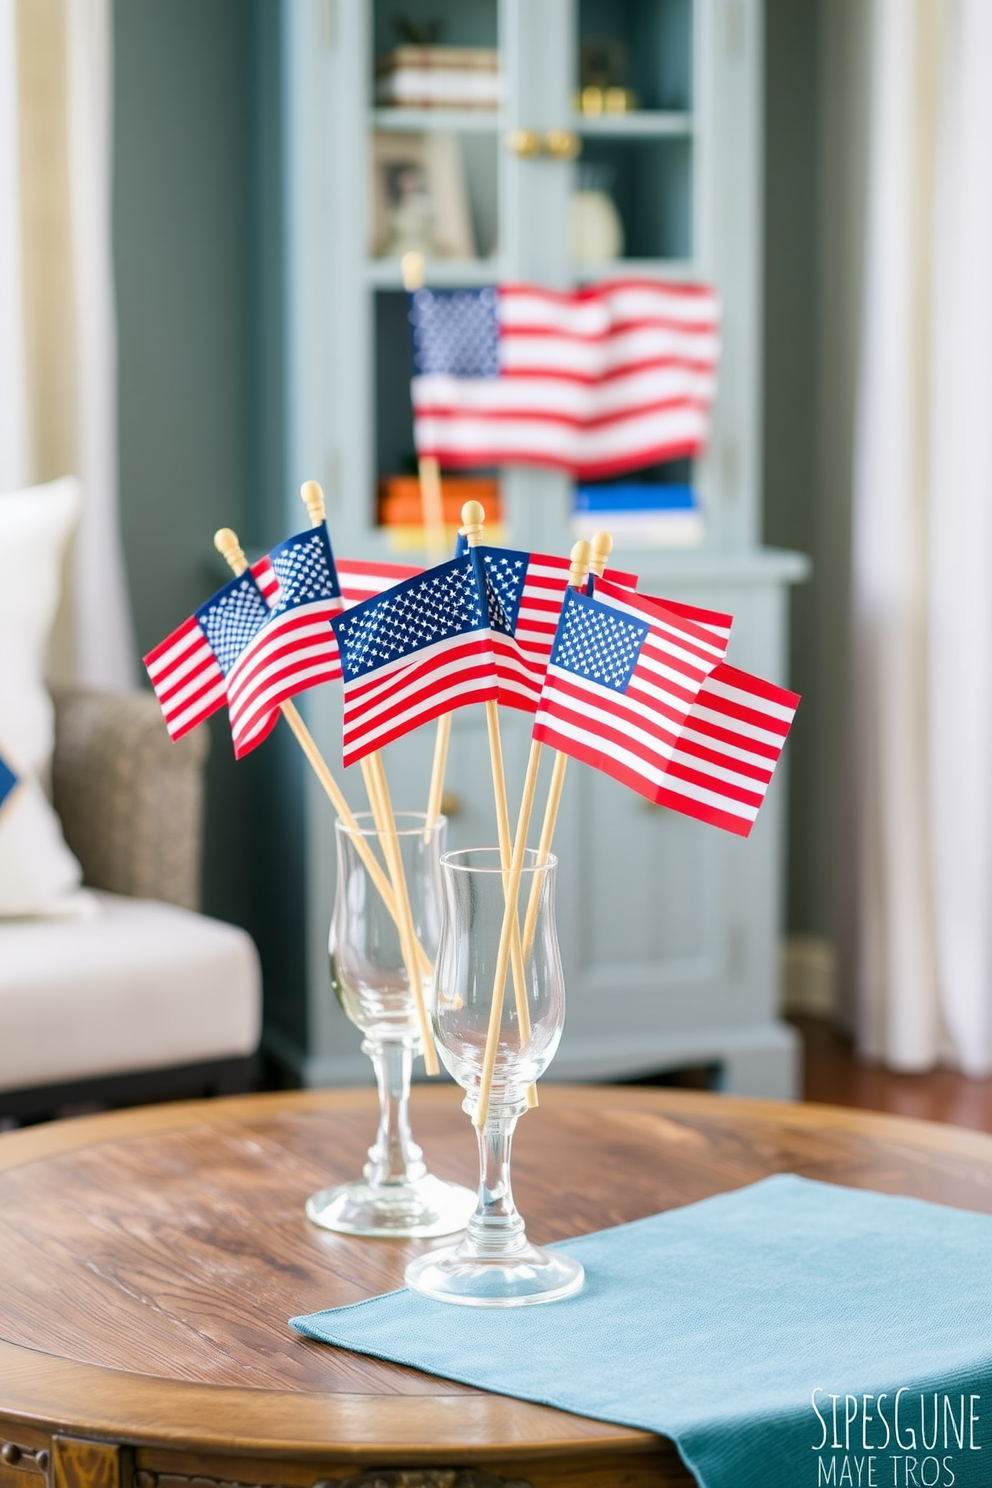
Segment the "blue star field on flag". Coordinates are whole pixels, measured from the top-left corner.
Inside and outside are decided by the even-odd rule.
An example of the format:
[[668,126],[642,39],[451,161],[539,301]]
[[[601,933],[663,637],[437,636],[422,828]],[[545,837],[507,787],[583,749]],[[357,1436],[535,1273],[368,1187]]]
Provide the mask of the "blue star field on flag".
[[485,548],[482,553],[490,627],[503,634],[510,635],[514,633],[527,573],[529,556],[526,552],[495,548]]
[[648,634],[649,626],[592,599],[569,590],[564,603],[550,665],[619,692],[625,692]]
[[417,652],[435,644],[474,632],[486,624],[474,560],[468,553],[402,583],[334,618],[333,623],[340,650],[345,684],[401,660],[413,658]]
[[17,783],[18,777],[1,756],[0,759],[0,808]]
[[270,614],[264,599],[253,577],[247,572],[230,581],[195,612],[195,618],[203,631],[225,677],[228,675],[249,642],[264,625]]
[[499,691],[480,554],[476,549],[388,588],[331,619],[340,652],[344,697],[344,763],[346,767],[384,745],[443,714],[474,702],[495,701]]
[[278,599],[272,612],[274,617],[300,605],[320,600],[339,599],[341,592],[326,526],[320,524],[295,535],[270,551],[269,558],[279,583]]
[[411,296],[410,319],[413,335],[413,359],[415,375],[443,374],[461,378],[496,378],[499,374],[498,293],[490,288],[443,291],[420,289]]

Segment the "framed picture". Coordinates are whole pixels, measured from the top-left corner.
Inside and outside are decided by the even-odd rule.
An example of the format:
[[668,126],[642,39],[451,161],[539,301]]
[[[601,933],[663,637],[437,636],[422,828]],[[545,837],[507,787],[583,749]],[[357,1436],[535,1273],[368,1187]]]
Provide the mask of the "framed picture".
[[426,257],[468,259],[477,255],[457,135],[444,131],[424,133],[378,132],[372,135],[371,226],[372,254],[376,257],[398,257],[409,251],[418,251]]

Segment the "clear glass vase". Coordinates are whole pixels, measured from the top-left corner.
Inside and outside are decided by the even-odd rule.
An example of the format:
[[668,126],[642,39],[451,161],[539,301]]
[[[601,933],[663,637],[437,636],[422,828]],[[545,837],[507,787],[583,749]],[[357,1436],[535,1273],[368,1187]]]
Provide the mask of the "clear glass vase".
[[428,831],[424,813],[397,812],[392,842],[386,843],[367,813],[357,815],[358,833],[337,822],[337,887],[329,941],[332,986],[346,1015],[364,1034],[362,1048],[372,1061],[379,1093],[380,1115],[378,1131],[360,1179],[320,1191],[308,1199],[305,1212],[314,1223],[336,1232],[375,1237],[426,1237],[444,1235],[463,1229],[476,1201],[468,1189],[429,1175],[409,1125],[409,1094],[413,1059],[423,1052],[420,1021],[397,925],[372,879],[362,851],[373,853],[388,877],[393,845],[399,852],[417,946],[416,972],[429,1017],[441,913],[440,853],[444,845],[446,822]]
[[[517,1306],[551,1301],[577,1292],[584,1282],[581,1264],[562,1253],[536,1248],[527,1240],[524,1223],[514,1204],[510,1178],[511,1143],[517,1120],[527,1106],[527,1091],[548,1066],[558,1046],[564,1019],[564,985],[554,919],[555,860],[528,851],[517,885],[509,881],[510,914],[506,914],[504,880],[497,849],[474,849],[446,854],[441,861],[444,895],[443,916],[436,968],[433,1022],[440,1059],[466,1093],[463,1107],[477,1125],[480,1163],[479,1195],[463,1242],[419,1256],[405,1271],[408,1287],[436,1300],[475,1306]],[[480,1126],[480,1102],[488,1106]]]

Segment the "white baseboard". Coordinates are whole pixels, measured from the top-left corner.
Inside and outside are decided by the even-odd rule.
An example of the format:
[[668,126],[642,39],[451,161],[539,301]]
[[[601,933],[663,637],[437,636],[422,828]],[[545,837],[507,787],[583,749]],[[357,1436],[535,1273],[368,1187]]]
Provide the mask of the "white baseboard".
[[781,950],[781,1000],[783,1013],[829,1019],[835,1018],[837,1012],[836,958],[833,944],[825,938],[810,936],[793,936],[785,938]]

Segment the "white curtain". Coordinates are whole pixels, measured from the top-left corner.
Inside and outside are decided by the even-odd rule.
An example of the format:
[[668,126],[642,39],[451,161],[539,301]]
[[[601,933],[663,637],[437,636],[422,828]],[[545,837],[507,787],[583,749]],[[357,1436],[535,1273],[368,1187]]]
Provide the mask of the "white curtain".
[[0,0],[0,490],[15,488],[27,483],[29,467],[25,398],[24,332],[22,306],[20,216],[15,204],[19,201],[19,166],[18,162],[16,0]]
[[987,0],[873,0],[869,154],[863,314],[854,480],[852,586],[857,816],[858,1036],[862,1051],[901,1069],[924,1069],[945,1058],[976,1075],[992,1070],[992,512],[992,170],[992,7]]
[[116,332],[113,295],[111,228],[112,95],[112,0],[0,0],[0,489],[28,485],[72,473],[83,481],[84,505],[66,576],[64,604],[56,627],[54,671],[90,685],[117,688],[134,684],[133,640],[118,522],[116,454]]

